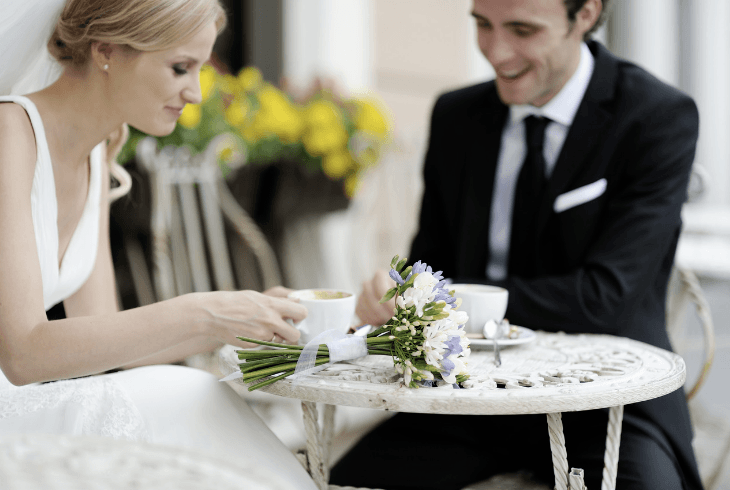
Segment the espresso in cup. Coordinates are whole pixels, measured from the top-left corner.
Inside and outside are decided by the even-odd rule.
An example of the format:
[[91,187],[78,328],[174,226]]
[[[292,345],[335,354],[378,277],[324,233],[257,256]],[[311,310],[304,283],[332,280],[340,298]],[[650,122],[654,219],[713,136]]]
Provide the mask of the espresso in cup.
[[320,333],[332,329],[347,333],[351,325],[354,315],[356,303],[355,294],[345,291],[330,289],[306,289],[292,292],[288,297],[294,299],[298,299],[299,303],[306,307],[308,311],[308,317],[294,325],[301,333],[299,344],[303,345]]
[[508,301],[508,291],[503,288],[495,286],[476,284],[452,284],[446,288],[455,291],[455,297],[461,298],[462,302],[459,310],[466,312],[469,318],[464,328],[467,334],[482,334],[484,325],[489,320],[494,320],[498,325],[503,318],[506,312]]

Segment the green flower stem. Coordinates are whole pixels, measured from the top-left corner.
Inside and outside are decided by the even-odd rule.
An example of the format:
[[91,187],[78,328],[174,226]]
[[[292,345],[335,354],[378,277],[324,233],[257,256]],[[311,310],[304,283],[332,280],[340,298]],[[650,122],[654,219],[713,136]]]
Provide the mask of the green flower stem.
[[[297,356],[297,357],[301,354],[301,350],[293,349],[278,349],[276,350],[261,350],[243,351],[239,352],[239,359],[246,358],[244,359],[252,358],[256,359],[276,357],[280,356],[289,355]],[[323,349],[319,349],[320,351]]]
[[368,339],[373,338],[383,333],[390,331],[390,326],[386,324],[386,325],[380,327],[374,331],[368,334],[367,337]]
[[277,376],[272,377],[262,382],[253,385],[248,387],[248,391],[253,391],[262,387],[270,385],[279,380],[294,374],[295,370],[292,369],[284,372]]
[[263,357],[249,357],[244,354],[243,355],[239,354],[239,360],[246,360],[244,361],[250,364],[268,362],[274,360],[286,360],[291,358],[295,356],[283,355],[279,355]]
[[269,342],[251,338],[243,337],[238,337],[236,338],[242,341],[256,344],[261,345],[291,349],[297,349],[301,350],[304,346],[293,345],[280,343]]
[[389,339],[390,335],[385,336],[375,337],[365,339],[368,345],[382,343],[389,343],[393,341],[393,339]]
[[[279,373],[283,371],[291,369],[295,369],[297,364],[295,361],[290,363],[286,363],[248,373],[244,373],[243,377],[244,381],[250,380],[252,378],[258,377],[261,375],[271,375]],[[324,358],[317,358],[315,361],[315,366],[317,366],[329,362],[329,356]]]
[[239,365],[242,373],[246,373],[264,368],[280,365],[284,362],[291,361],[291,359],[278,359],[276,360],[267,361],[247,362]]

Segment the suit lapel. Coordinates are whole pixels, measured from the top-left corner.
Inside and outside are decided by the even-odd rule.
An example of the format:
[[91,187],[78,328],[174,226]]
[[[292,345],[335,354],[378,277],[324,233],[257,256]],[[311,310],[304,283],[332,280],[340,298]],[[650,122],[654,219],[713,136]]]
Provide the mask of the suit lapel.
[[464,191],[461,202],[462,225],[459,236],[460,259],[457,266],[459,275],[469,277],[484,277],[489,253],[489,227],[491,206],[497,161],[501,144],[502,131],[508,109],[499,99],[493,83],[489,88],[483,106],[475,108],[469,128],[469,136],[465,139],[469,146],[465,153],[465,166],[462,175],[461,187]]
[[558,195],[565,192],[580,170],[585,168],[594,156],[596,148],[603,138],[613,119],[613,115],[605,109],[605,102],[614,98],[614,90],[618,69],[618,61],[608,50],[594,40],[588,44],[595,59],[594,70],[588,87],[571,126],[555,166],[539,209],[537,224],[539,230],[543,229],[553,211],[553,204]]

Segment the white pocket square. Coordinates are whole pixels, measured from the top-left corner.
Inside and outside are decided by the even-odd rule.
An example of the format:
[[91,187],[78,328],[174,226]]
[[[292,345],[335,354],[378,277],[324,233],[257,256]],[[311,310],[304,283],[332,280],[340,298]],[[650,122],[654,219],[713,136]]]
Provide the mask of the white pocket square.
[[556,199],[554,203],[554,212],[559,213],[595,199],[602,195],[606,191],[607,183],[605,177],[597,181],[575,189],[560,195]]

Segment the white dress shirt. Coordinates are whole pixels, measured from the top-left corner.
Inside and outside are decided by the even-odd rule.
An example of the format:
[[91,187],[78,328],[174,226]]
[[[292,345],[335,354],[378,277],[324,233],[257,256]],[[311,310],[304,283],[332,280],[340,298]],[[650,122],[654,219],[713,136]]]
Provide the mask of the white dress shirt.
[[550,177],[578,108],[584,96],[594,69],[594,58],[584,42],[581,46],[579,64],[575,72],[559,92],[546,104],[542,107],[527,105],[511,105],[508,118],[503,129],[495,177],[490,219],[490,256],[486,272],[487,279],[500,280],[507,278],[514,194],[519,174],[526,155],[525,127],[524,120],[529,114],[548,118],[552,121],[546,126],[543,151],[546,163],[546,178]]

